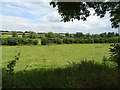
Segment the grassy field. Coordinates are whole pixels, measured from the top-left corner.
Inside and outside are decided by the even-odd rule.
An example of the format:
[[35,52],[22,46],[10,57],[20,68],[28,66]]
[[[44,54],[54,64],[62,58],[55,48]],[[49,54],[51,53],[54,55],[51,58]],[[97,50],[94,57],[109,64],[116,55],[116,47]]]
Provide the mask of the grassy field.
[[69,45],[65,44],[66,45],[62,45],[40,46],[41,45],[35,46],[2,46],[2,55],[3,61],[2,59],[3,65],[3,66],[7,66],[6,65],[10,60],[14,59],[14,56],[19,52],[21,53],[20,58],[21,59],[17,62],[16,69],[16,70],[20,70],[29,65],[29,69],[38,68],[48,68],[57,67],[61,67],[68,64],[68,62],[73,62],[79,61],[85,59],[89,59],[97,61],[101,62],[100,61],[102,60],[103,56],[109,56],[109,45],[111,44],[73,44]]
[[[12,37],[12,35],[2,35],[2,38],[5,38]],[[18,37],[22,37],[22,35],[18,35]]]
[[[43,46],[39,45],[35,46],[2,46],[2,59],[3,64],[2,83],[2,87],[5,88],[56,88],[119,88],[119,84],[120,78],[119,74],[120,74],[119,70],[115,67],[113,66],[109,66],[109,64],[105,64],[101,63],[102,61],[103,56],[109,56],[109,52],[110,44],[72,44],[66,45],[68,44],[65,44],[61,45],[49,45]],[[17,62],[16,66],[15,67],[15,73],[12,75],[8,74],[6,68],[5,68],[8,62],[14,59],[14,56],[18,54],[19,51],[21,53],[20,58]],[[87,60],[82,61],[86,58]],[[95,61],[90,61],[93,60]]]

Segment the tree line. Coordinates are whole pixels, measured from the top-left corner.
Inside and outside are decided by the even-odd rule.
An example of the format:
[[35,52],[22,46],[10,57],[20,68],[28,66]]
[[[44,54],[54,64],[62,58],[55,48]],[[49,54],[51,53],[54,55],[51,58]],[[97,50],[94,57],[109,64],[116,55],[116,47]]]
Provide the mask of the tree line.
[[31,39],[27,38],[15,37],[9,37],[7,38],[2,38],[2,45],[37,45],[38,44],[38,40]]
[[81,32],[76,32],[75,34],[65,33],[52,33],[54,32],[43,33],[27,32],[27,33],[25,32],[21,33],[21,37],[19,37],[18,32],[13,31],[12,34],[11,32],[12,37],[4,38],[2,38],[2,45],[17,45],[21,44],[23,45],[30,44],[37,45],[40,39],[41,43],[41,45],[56,44],[65,44],[63,43],[67,44],[80,43],[115,43],[120,42],[120,35],[117,33],[112,32],[97,34],[92,34],[86,33],[88,34],[84,34]]
[[112,32],[97,34],[92,34],[92,35],[88,33],[86,34],[81,33],[83,32],[77,32],[74,34],[65,33],[64,35],[59,34],[59,35],[56,34],[51,32],[47,32],[49,33],[46,33],[44,37],[41,37],[41,43],[42,45],[53,44],[61,44],[65,43],[66,44],[81,43],[115,43],[120,42],[120,35],[117,33]]

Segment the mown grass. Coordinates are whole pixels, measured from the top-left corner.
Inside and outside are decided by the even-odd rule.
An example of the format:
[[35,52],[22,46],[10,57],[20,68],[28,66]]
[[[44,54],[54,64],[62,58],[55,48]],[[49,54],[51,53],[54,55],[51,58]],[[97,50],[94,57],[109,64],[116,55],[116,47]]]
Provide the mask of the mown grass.
[[16,69],[14,70],[18,71],[24,69],[28,64],[28,69],[39,68],[50,68],[59,67],[63,67],[69,63],[67,62],[73,62],[73,61],[77,62],[81,60],[86,58],[92,60],[94,60],[100,62],[102,61],[103,56],[109,56],[109,45],[111,44],[73,44],[69,45],[65,44],[66,45],[55,45],[39,46],[41,45],[35,46],[2,46],[2,57],[3,67],[5,67],[7,65],[8,61],[12,60],[17,53],[19,52],[21,53],[20,60],[17,62]]

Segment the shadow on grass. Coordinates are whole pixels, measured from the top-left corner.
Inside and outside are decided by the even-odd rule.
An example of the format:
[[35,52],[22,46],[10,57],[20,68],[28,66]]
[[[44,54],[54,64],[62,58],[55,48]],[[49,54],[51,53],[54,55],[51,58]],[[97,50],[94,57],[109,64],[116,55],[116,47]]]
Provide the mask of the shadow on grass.
[[70,65],[64,68],[45,69],[36,69],[24,72],[25,71],[21,71],[17,72],[13,75],[9,75],[6,73],[6,69],[3,69],[3,88],[119,88],[120,74],[119,70],[114,67],[113,68],[108,66],[106,66],[102,64],[96,63],[93,61],[83,61],[79,63],[70,63]]

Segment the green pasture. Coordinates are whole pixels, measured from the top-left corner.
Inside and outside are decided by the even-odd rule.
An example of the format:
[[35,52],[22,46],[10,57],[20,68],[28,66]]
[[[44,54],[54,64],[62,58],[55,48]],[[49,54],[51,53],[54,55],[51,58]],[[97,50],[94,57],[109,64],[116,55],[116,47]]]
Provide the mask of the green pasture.
[[103,56],[109,56],[109,52],[110,44],[63,44],[61,45],[48,45],[44,46],[40,45],[33,46],[35,45],[25,46],[2,46],[2,60],[3,68],[4,66],[5,68],[9,61],[13,60],[15,55],[17,55],[20,51],[20,58],[15,67],[16,72],[17,71],[22,70],[27,66],[28,66],[27,69],[43,68],[48,68],[63,67],[67,65],[71,62],[77,62],[84,59],[94,60],[100,62],[102,61]]
[[[3,35],[2,33],[2,38],[5,38],[12,37],[12,34],[10,33],[7,35],[5,32]],[[22,37],[22,34],[20,33],[18,33],[18,37]],[[28,36],[28,34],[25,35]]]

